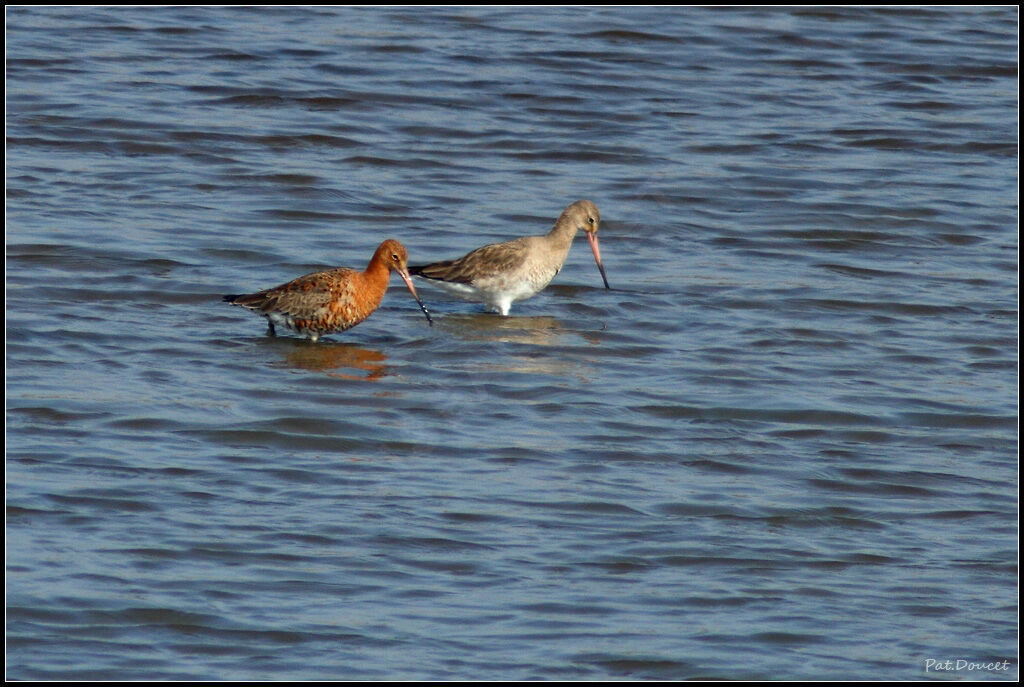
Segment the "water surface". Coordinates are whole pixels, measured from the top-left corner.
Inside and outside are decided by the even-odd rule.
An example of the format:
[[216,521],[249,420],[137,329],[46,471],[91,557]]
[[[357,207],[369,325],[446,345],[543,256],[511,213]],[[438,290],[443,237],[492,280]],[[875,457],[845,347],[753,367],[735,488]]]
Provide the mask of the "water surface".
[[[898,679],[1017,679],[1018,23],[1016,8],[170,8],[17,7],[7,9],[6,393],[7,678],[25,680]],[[380,310],[358,327],[314,345],[293,337],[266,338],[260,319],[220,302],[220,294],[262,289],[325,266],[363,267],[382,238],[400,238],[414,262],[454,257],[486,242],[545,232],[565,206],[582,197],[598,203],[608,291],[581,239],[551,287],[501,318],[421,284],[436,325],[431,328],[396,278]],[[937,673],[929,660],[1007,664]]]

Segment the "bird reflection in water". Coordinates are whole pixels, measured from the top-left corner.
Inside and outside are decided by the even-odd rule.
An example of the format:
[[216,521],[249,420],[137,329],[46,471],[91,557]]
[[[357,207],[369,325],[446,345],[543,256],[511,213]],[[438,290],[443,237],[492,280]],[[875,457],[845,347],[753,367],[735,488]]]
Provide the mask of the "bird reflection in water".
[[588,330],[565,327],[559,318],[550,316],[524,316],[504,318],[497,318],[483,314],[453,314],[445,317],[444,326],[466,339],[510,343],[520,343],[543,346],[556,346],[565,345],[568,336],[574,335],[593,345],[600,345],[604,336],[604,324],[599,330]]
[[442,325],[465,340],[491,342],[503,344],[525,344],[537,349],[528,354],[516,354],[513,349],[498,357],[489,357],[476,364],[477,371],[490,374],[509,373],[546,376],[550,378],[572,377],[583,383],[590,382],[593,372],[573,356],[560,355],[560,349],[568,347],[573,335],[581,335],[589,342],[588,333],[566,328],[559,318],[547,316],[530,317],[526,316],[497,318],[492,315],[482,313],[449,315],[444,318]]
[[466,339],[510,343],[520,343],[547,346],[558,345],[565,332],[562,323],[555,317],[543,316],[531,317],[497,318],[484,314],[456,314],[446,316],[444,326]]
[[317,345],[309,345],[302,343],[290,347],[284,357],[283,365],[294,368],[317,372],[326,372],[329,376],[358,381],[375,381],[387,376],[387,356],[380,351],[339,343],[322,342]]

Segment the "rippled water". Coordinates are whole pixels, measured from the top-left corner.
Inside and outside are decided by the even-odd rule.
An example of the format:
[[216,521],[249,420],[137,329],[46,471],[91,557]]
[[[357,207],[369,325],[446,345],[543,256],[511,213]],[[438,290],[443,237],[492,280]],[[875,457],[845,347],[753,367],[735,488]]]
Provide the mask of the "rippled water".
[[[1016,7],[936,9],[458,8],[141,8],[19,7],[7,9],[6,439],[7,677],[13,679],[881,679],[1017,679],[1018,23]],[[589,197],[602,210],[601,246],[612,290],[607,292],[581,238],[553,286],[501,318],[421,284],[420,292],[436,319],[432,329],[396,279],[380,310],[357,328],[314,345],[293,337],[266,338],[261,320],[219,301],[220,294],[261,289],[324,266],[363,266],[383,237],[402,239],[413,262],[449,258],[488,242],[546,231],[567,203]]]

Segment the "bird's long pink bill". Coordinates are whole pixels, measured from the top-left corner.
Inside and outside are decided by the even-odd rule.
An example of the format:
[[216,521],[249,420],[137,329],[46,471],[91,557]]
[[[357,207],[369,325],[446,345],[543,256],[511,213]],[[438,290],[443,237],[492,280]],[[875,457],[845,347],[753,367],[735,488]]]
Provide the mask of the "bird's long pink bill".
[[433,322],[430,314],[418,295],[414,287],[412,280],[408,273],[399,270],[399,274],[407,286],[414,298],[425,315],[429,325],[432,326]]
[[593,232],[588,232],[586,236],[591,248],[606,288],[607,289],[611,288],[607,279],[601,258],[600,253],[597,235]]

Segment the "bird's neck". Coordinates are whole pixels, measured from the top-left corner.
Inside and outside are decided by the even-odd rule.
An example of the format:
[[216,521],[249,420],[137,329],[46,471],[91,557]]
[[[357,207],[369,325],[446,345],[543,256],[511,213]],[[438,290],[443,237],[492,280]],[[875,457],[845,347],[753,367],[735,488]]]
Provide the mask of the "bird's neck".
[[546,236],[546,238],[553,247],[568,249],[579,230],[574,223],[566,221],[558,221]]
[[380,289],[382,284],[385,289],[390,279],[390,270],[383,260],[377,259],[376,256],[370,262],[362,274],[365,281],[371,283]]

